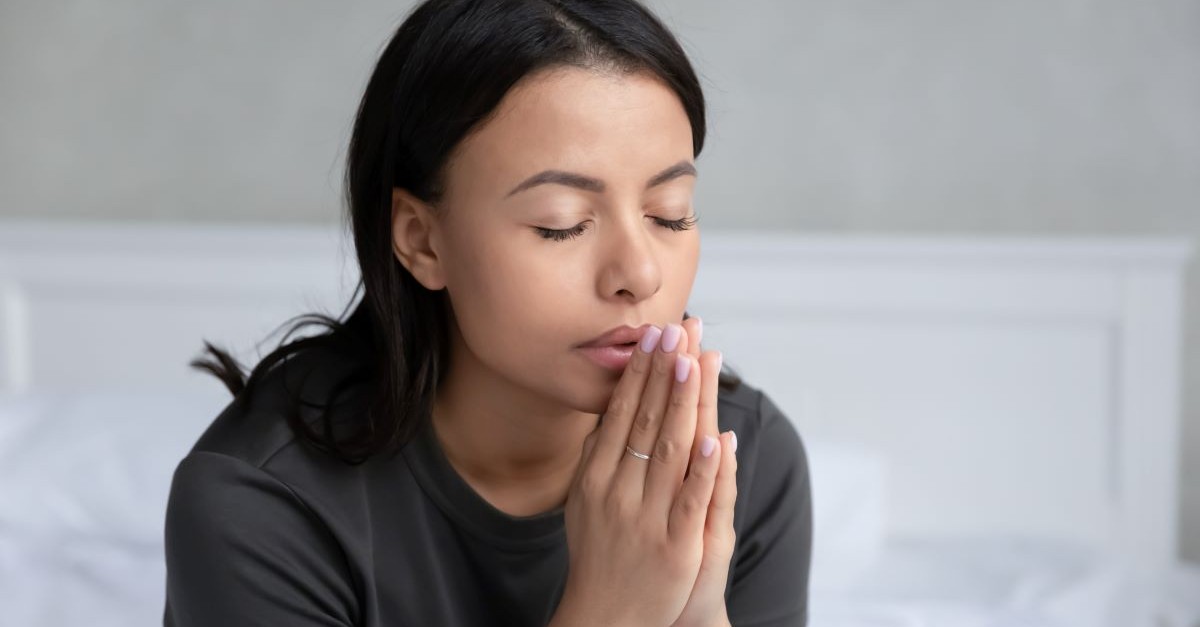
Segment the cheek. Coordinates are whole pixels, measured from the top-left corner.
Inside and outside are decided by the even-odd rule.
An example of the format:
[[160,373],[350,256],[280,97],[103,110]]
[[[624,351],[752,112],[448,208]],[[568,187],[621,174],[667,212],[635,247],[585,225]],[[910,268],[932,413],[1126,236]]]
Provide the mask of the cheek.
[[535,367],[544,362],[550,352],[562,349],[574,342],[568,318],[572,310],[570,304],[578,300],[578,295],[570,291],[580,289],[580,282],[565,269],[532,257],[533,253],[513,247],[481,249],[462,265],[451,279],[452,297],[464,338],[480,358],[491,365]]
[[697,274],[700,249],[698,236],[680,237],[678,242],[665,257],[670,260],[662,263],[662,286],[660,295],[663,305],[673,318],[677,312],[681,315],[691,294]]
[[616,381],[583,359],[572,347],[587,338],[580,333],[590,330],[587,308],[593,305],[580,269],[536,257],[535,252],[513,250],[479,260],[469,269],[464,265],[459,275],[452,278],[452,297],[464,341],[478,360],[507,379],[581,411],[601,412]]
[[700,253],[700,241],[698,232],[686,238],[681,246],[678,263],[675,267],[679,287],[690,293],[698,268],[698,264]]

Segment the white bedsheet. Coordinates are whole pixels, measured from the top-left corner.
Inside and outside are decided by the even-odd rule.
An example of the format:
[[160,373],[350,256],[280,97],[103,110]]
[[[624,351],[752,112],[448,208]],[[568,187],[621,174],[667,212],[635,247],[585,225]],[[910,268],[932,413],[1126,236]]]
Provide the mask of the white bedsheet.
[[820,591],[810,601],[812,627],[1195,627],[1200,624],[1200,567],[1181,564],[1171,571],[1139,577],[1116,560],[1093,550],[1059,540],[1035,538],[978,537],[968,538],[888,539],[878,559],[858,581],[840,591]]

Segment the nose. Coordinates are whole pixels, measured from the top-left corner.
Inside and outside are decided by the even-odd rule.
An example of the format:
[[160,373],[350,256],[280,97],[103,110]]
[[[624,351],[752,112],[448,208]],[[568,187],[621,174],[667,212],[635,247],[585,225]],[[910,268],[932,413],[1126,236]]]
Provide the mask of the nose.
[[635,217],[612,222],[612,227],[604,232],[605,241],[599,246],[604,258],[601,265],[602,270],[598,279],[598,288],[602,299],[621,298],[637,303],[656,294],[662,286],[663,275],[659,256],[661,252],[653,238],[647,231],[647,219],[641,216],[639,211]]

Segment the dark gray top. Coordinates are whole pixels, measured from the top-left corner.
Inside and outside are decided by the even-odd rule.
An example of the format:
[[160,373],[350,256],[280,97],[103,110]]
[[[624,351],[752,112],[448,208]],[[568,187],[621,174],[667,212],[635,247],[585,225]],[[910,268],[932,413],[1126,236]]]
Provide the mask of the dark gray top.
[[[397,454],[375,457],[357,466],[342,463],[297,440],[285,419],[284,378],[277,367],[265,379],[249,408],[232,402],[214,421],[174,471],[165,521],[166,591],[164,626],[325,626],[546,625],[560,600],[569,563],[562,508],[527,517],[513,517],[495,508],[472,489],[450,465],[426,421],[418,435]],[[765,393],[745,383],[736,391],[719,391],[718,421],[721,431],[735,429],[739,442],[738,496],[734,521],[737,539],[726,595],[728,613],[734,627],[806,625],[812,533],[810,485],[806,451],[793,425]],[[294,356],[287,368],[287,385],[317,399],[340,365],[337,356]],[[341,416],[354,417],[351,405],[337,405]],[[304,421],[315,420],[315,410],[303,408]],[[298,388],[301,373],[312,375]]]

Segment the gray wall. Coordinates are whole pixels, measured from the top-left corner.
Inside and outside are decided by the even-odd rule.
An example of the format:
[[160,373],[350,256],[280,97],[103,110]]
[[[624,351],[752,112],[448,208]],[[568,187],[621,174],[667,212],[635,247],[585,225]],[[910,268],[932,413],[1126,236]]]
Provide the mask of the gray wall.
[[[706,225],[836,231],[971,233],[1186,234],[1200,238],[1200,2],[1193,0],[1019,0],[1004,2],[949,0],[827,0],[783,1],[662,0],[652,3],[682,39],[704,79],[711,107],[711,135],[700,163],[698,207]],[[374,57],[411,2],[358,2],[352,13],[318,0],[180,3],[140,0],[34,2],[8,0],[0,12],[0,217],[184,220],[337,222],[343,152],[354,106]],[[1192,267],[1188,279],[1182,484],[1183,554],[1200,561],[1200,309],[1200,274]]]

